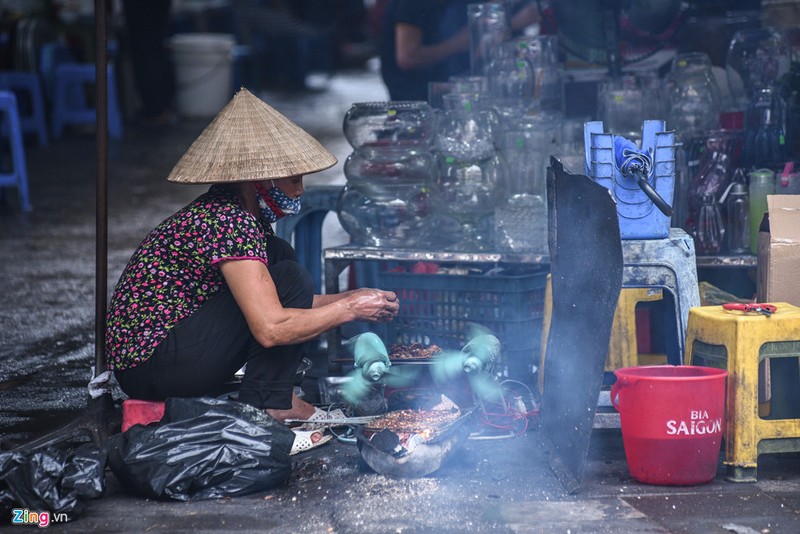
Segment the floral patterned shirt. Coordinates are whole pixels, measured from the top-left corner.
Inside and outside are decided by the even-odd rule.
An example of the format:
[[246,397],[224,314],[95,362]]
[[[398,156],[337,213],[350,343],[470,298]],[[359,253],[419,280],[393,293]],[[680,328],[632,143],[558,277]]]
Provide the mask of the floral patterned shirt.
[[126,266],[114,291],[108,311],[106,340],[108,368],[112,370],[122,370],[135,367],[148,359],[156,347],[167,335],[171,328],[191,314],[227,285],[217,265],[222,260],[253,259],[267,264],[266,235],[271,232],[271,227],[242,208],[236,196],[220,186],[212,186],[206,193],[164,221],[148,234]]

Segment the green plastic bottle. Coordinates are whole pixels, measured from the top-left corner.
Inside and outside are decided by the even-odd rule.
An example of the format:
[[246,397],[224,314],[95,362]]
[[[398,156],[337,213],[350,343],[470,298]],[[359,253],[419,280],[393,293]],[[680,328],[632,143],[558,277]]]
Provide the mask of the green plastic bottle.
[[750,215],[749,219],[750,229],[750,250],[752,254],[757,254],[758,248],[759,227],[764,214],[768,211],[767,200],[767,195],[771,195],[775,194],[775,173],[768,169],[759,169],[749,173],[749,187]]

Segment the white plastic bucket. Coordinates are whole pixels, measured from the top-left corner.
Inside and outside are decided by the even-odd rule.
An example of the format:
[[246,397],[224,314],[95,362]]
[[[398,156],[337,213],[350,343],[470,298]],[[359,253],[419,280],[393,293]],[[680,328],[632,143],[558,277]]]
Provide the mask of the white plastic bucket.
[[232,66],[235,41],[234,35],[205,33],[189,33],[173,35],[169,40],[175,69],[177,111],[182,115],[188,117],[210,117],[216,115],[228,102],[232,95]]

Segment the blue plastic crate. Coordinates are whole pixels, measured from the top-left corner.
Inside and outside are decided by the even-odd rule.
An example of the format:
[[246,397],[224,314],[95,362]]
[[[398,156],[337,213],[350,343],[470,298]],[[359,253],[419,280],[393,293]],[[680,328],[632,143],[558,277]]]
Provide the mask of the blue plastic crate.
[[[619,222],[621,239],[662,239],[668,237],[672,219],[660,211],[639,186],[633,177],[624,176],[617,164],[615,155],[614,134],[603,132],[603,123],[598,121],[584,123],[584,139],[586,159],[586,172],[591,179],[609,189],[616,202]],[[676,164],[676,144],[674,131],[665,131],[665,122],[658,120],[647,120],[643,122],[641,146],[642,150],[650,150],[653,158],[653,165],[647,180],[649,185],[668,205],[672,205],[674,196]]]
[[501,341],[503,363],[511,375],[530,369],[538,350],[541,336],[545,289],[547,272],[539,272],[516,275],[476,275],[422,274],[384,271],[379,274],[380,288],[397,292],[400,302],[400,311],[394,321],[381,326],[384,330],[379,333],[388,345],[417,343],[434,344],[447,349],[461,349],[468,340],[471,324],[475,323],[489,329]]

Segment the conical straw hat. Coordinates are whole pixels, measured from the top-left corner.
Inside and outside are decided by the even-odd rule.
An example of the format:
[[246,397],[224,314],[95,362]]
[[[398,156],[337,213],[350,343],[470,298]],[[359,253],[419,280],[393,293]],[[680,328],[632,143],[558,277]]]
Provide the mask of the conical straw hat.
[[338,163],[335,156],[308,133],[247,90],[242,88],[196,139],[172,170],[167,179],[172,182],[198,184],[205,183],[224,183],[275,179],[308,174],[324,170]]

